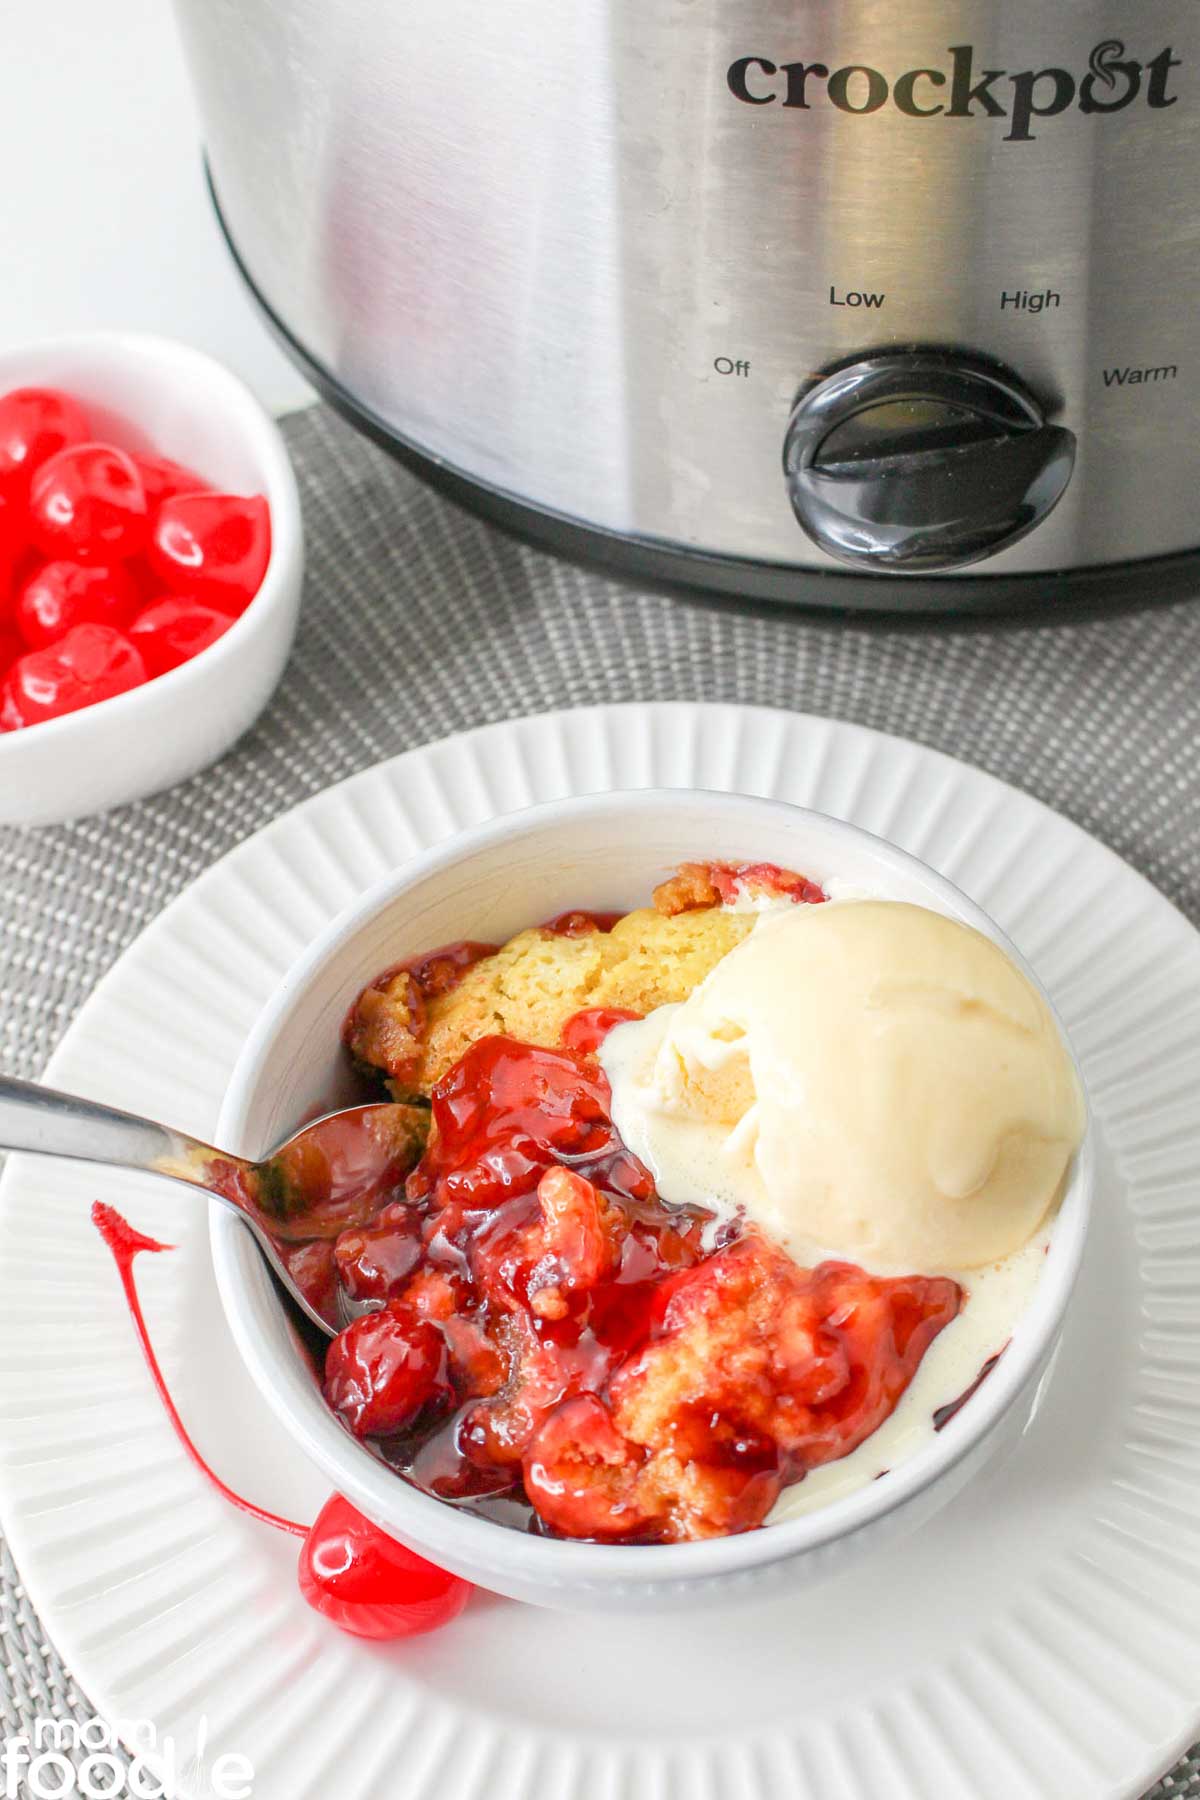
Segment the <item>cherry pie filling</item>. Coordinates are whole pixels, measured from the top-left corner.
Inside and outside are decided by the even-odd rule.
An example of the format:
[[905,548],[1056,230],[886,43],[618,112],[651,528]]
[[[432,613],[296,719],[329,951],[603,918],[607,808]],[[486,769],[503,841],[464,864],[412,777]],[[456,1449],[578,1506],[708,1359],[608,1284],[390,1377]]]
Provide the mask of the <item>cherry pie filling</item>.
[[[649,1172],[623,1145],[612,1121],[609,1086],[595,1054],[607,1031],[632,1012],[590,1007],[567,1020],[556,1048],[498,1036],[478,1037],[432,1089],[429,1144],[402,1184],[368,1220],[291,1253],[307,1292],[337,1293],[348,1323],[325,1352],[324,1396],[347,1428],[423,1491],[547,1535],[615,1542],[671,1542],[741,1532],[761,1525],[784,1487],[859,1446],[893,1411],[934,1337],[956,1316],[963,1296],[953,1280],[915,1275],[889,1280],[836,1260],[805,1269],[755,1227],[660,1201]],[[421,960],[415,982],[453,982],[487,947],[454,945]],[[753,866],[754,876],[803,903],[824,898],[805,878]],[[611,928],[610,915],[565,914],[549,928],[564,933]],[[744,872],[704,865],[718,894]]]

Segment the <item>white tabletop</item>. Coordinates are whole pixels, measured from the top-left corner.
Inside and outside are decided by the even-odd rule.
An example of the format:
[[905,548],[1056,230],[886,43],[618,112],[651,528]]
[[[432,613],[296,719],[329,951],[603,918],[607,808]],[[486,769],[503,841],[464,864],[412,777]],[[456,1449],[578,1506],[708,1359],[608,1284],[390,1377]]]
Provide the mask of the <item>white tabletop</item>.
[[199,124],[170,7],[161,0],[52,0],[52,5],[15,5],[5,9],[4,54],[0,63],[0,348],[60,332],[94,328],[128,328],[161,332],[204,348],[240,374],[272,409],[280,412],[304,403],[312,394],[262,327],[229,261],[209,206],[202,173]]

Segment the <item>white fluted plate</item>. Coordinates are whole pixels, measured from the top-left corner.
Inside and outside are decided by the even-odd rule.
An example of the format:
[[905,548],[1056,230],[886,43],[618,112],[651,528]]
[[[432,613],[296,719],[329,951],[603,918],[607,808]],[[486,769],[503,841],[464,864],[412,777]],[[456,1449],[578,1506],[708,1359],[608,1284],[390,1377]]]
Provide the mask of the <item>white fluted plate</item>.
[[346,1639],[306,1610],[294,1583],[295,1544],[227,1509],[187,1464],[151,1394],[107,1257],[88,1223],[87,1202],[102,1196],[179,1250],[140,1263],[151,1322],[183,1412],[224,1478],[272,1508],[308,1519],[324,1498],[323,1484],[267,1411],[232,1353],[211,1275],[204,1210],[159,1183],[14,1159],[0,1184],[0,1509],[29,1592],[66,1662],[107,1719],[146,1719],[187,1746],[206,1720],[207,1759],[237,1751],[255,1764],[254,1800],[1134,1800],[1200,1732],[1200,939],[1164,898],[1102,846],[1031,799],[934,752],[851,725],[731,705],[602,707],[495,725],[403,755],[311,799],[240,846],[166,909],[101,983],[65,1037],[48,1073],[56,1083],[209,1133],[240,1044],[289,962],[339,908],[408,854],[493,814],[563,794],[648,785],[706,786],[773,795],[849,818],[931,861],[991,912],[1035,965],[1059,1004],[1083,1061],[1105,1144],[1095,1229],[1049,1394],[1021,1443],[913,1538],[801,1598],[665,1621],[562,1617],[480,1595],[451,1629],[407,1644],[373,1647]]

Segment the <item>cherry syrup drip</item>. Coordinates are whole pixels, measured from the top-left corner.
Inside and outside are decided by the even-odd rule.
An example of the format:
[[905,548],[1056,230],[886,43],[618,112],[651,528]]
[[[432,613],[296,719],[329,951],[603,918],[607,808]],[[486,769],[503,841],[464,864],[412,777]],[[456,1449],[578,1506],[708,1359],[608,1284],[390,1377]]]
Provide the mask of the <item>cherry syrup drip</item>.
[[1007,1342],[1001,1349],[985,1361],[976,1377],[957,1397],[937,1408],[932,1415],[935,1432],[940,1432],[974,1395],[998,1363],[1007,1346]]

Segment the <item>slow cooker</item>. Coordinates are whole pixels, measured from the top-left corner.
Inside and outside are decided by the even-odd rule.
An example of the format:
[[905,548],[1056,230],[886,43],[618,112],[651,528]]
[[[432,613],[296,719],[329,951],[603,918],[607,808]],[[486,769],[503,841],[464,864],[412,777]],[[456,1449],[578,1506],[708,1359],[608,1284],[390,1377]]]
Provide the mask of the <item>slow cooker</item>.
[[1200,364],[1200,6],[1181,0],[1136,6],[1068,0],[526,0],[513,8],[444,0],[176,0],[202,113],[212,197],[240,270],[282,340],[322,392],[365,430],[481,512],[544,543],[639,575],[764,599],[902,611],[1038,607],[1188,593],[1200,584],[1200,432],[1194,425]]

